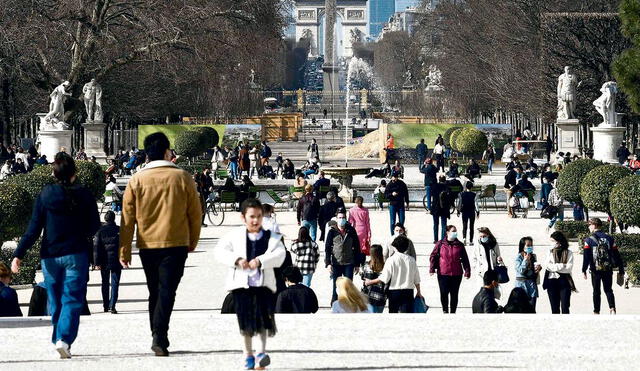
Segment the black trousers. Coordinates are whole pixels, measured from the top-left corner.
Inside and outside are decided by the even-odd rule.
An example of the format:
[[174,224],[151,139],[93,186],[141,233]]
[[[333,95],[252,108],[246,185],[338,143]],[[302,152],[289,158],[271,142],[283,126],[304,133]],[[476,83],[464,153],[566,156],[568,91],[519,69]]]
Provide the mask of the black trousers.
[[599,313],[601,305],[601,282],[607,299],[610,309],[616,308],[614,294],[612,289],[613,277],[613,271],[605,272],[600,272],[596,271],[591,273],[591,277],[593,289],[593,293],[594,313]]
[[569,314],[571,290],[570,284],[565,277],[561,277],[557,279],[548,279],[548,284],[547,290],[552,312],[554,314]]
[[467,233],[467,227],[469,227],[469,239],[470,243],[473,243],[474,232],[475,214],[473,213],[468,214],[464,213],[462,213],[463,231],[462,236],[463,234],[463,239],[466,239]]
[[172,247],[174,248],[140,249],[139,253],[145,273],[149,295],[149,314],[150,326],[154,343],[162,347],[169,347],[168,332],[170,319],[174,304],[177,289],[184,272],[185,263],[188,252],[187,247]]
[[413,289],[403,289],[401,290],[388,290],[389,306],[389,313],[414,313],[414,304]]
[[[462,276],[452,276],[438,275],[438,282],[440,290],[440,297],[443,310],[444,313],[455,313],[457,308],[458,300],[458,296],[460,285],[462,281]],[[449,296],[450,298],[450,304],[449,301]]]

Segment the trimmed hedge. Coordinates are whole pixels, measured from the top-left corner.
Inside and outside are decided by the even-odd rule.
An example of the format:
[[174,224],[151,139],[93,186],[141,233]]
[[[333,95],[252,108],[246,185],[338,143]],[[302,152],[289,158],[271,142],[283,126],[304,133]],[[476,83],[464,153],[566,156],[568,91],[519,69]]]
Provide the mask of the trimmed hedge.
[[99,164],[86,161],[76,161],[76,165],[78,170],[77,175],[77,181],[88,189],[94,196],[96,200],[101,199],[105,192],[106,185],[104,172]]
[[196,157],[206,151],[207,147],[205,146],[206,140],[202,131],[192,130],[187,130],[180,133],[175,137],[174,143],[175,151],[180,155],[190,158]]
[[617,182],[615,186],[612,189],[609,197],[611,213],[619,222],[635,226],[640,226],[640,176],[636,175],[630,175]]
[[456,128],[456,130],[455,130],[451,133],[449,141],[449,145],[454,151],[458,151],[457,146],[457,138],[461,133],[464,129],[465,128]]
[[636,285],[640,285],[640,261],[636,261],[629,264],[628,265],[626,271],[632,284]]
[[580,188],[580,196],[585,206],[589,209],[603,212],[610,213],[610,206],[609,199],[611,190],[618,181],[632,174],[630,169],[618,165],[604,165],[595,168],[588,172],[582,181]]
[[[585,221],[566,220],[562,221],[557,221],[555,225],[555,230],[563,233],[566,237],[571,239],[580,237],[584,235],[589,235],[588,223]],[[609,223],[605,222],[602,229],[604,231],[608,231]]]
[[[626,267],[629,263],[640,260],[640,234],[630,234],[614,233],[613,236],[615,243],[619,250]],[[584,241],[592,235],[588,232],[579,235],[578,238],[580,251],[584,246]]]
[[[36,272],[40,263],[40,245],[41,241],[39,238],[34,245],[25,255],[21,262],[20,273],[12,275],[12,285],[34,284]],[[0,261],[4,262],[9,268],[12,262],[14,249],[0,249]]]
[[486,149],[488,145],[488,140],[486,134],[477,129],[473,128],[466,128],[461,130],[457,136],[455,136],[456,151],[463,153],[464,155],[472,157],[472,156],[481,155]]
[[455,126],[447,129],[443,135],[444,144],[448,146],[451,146],[451,136],[453,132],[459,129],[462,129],[462,127],[455,127]]
[[202,126],[192,129],[200,134],[201,144],[202,148],[210,149],[217,145],[219,141],[219,136],[216,130],[210,127],[206,126]]
[[579,159],[568,164],[559,175],[556,186],[561,197],[563,199],[567,201],[583,204],[580,194],[580,187],[583,179],[589,172],[599,166],[603,165],[602,162],[591,159]]
[[31,198],[27,190],[19,185],[12,182],[4,182],[0,184],[0,246],[3,241],[12,240],[22,235],[26,229],[31,215]]

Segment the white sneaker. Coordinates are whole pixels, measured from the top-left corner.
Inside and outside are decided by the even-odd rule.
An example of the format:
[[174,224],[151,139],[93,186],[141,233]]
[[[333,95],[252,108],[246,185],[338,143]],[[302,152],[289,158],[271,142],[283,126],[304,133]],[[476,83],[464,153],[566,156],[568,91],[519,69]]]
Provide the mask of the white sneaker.
[[70,352],[69,345],[65,342],[61,340],[58,340],[55,345],[56,349],[56,351],[60,354],[60,358],[62,359],[66,359],[71,358],[71,354]]

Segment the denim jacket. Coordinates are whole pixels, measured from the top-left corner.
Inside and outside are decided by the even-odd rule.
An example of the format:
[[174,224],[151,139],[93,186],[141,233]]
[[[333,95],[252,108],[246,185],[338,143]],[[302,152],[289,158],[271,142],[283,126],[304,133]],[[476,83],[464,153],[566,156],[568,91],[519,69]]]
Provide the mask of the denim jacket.
[[[533,269],[529,269],[526,259],[521,255],[523,254],[518,254],[515,260],[516,279],[525,280],[535,280],[537,277],[537,275]],[[532,254],[533,262],[534,264],[537,260],[536,254]]]

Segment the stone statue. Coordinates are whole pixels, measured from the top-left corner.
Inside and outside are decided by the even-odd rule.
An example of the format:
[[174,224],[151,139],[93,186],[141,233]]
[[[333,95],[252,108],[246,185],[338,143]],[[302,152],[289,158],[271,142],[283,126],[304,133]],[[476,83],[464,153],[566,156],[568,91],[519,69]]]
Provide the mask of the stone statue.
[[250,75],[250,82],[251,86],[254,86],[255,84],[255,72],[252,68],[251,70]]
[[66,88],[70,86],[69,81],[64,81],[63,83],[56,87],[50,95],[51,100],[50,102],[49,111],[41,120],[39,129],[42,131],[51,130],[65,130],[70,127],[64,122],[64,103],[66,99],[66,96],[71,96],[71,94],[66,92]]
[[576,76],[571,73],[571,68],[567,65],[563,74],[559,76],[557,89],[558,109],[558,113],[557,118],[561,120],[571,119],[575,119],[576,97],[576,89],[579,85]]
[[411,86],[412,84],[411,79],[412,81],[412,75],[411,71],[407,70],[404,75],[405,79],[404,85],[407,86]]
[[352,45],[358,43],[362,42],[362,37],[363,35],[361,30],[357,29],[354,29],[350,30],[350,41]]
[[440,70],[434,65],[430,65],[427,80],[427,90],[442,90],[441,80],[442,78],[442,74]]
[[102,90],[101,85],[96,82],[95,78],[83,86],[83,96],[82,98],[84,102],[87,115],[87,121],[90,122],[96,121],[97,122],[102,122],[103,116],[102,108],[101,104]]
[[615,101],[618,90],[616,82],[611,81],[604,83],[600,90],[602,94],[599,98],[594,101],[593,104],[599,114],[603,117],[603,122],[597,126],[600,127],[617,127],[617,114],[615,110]]

